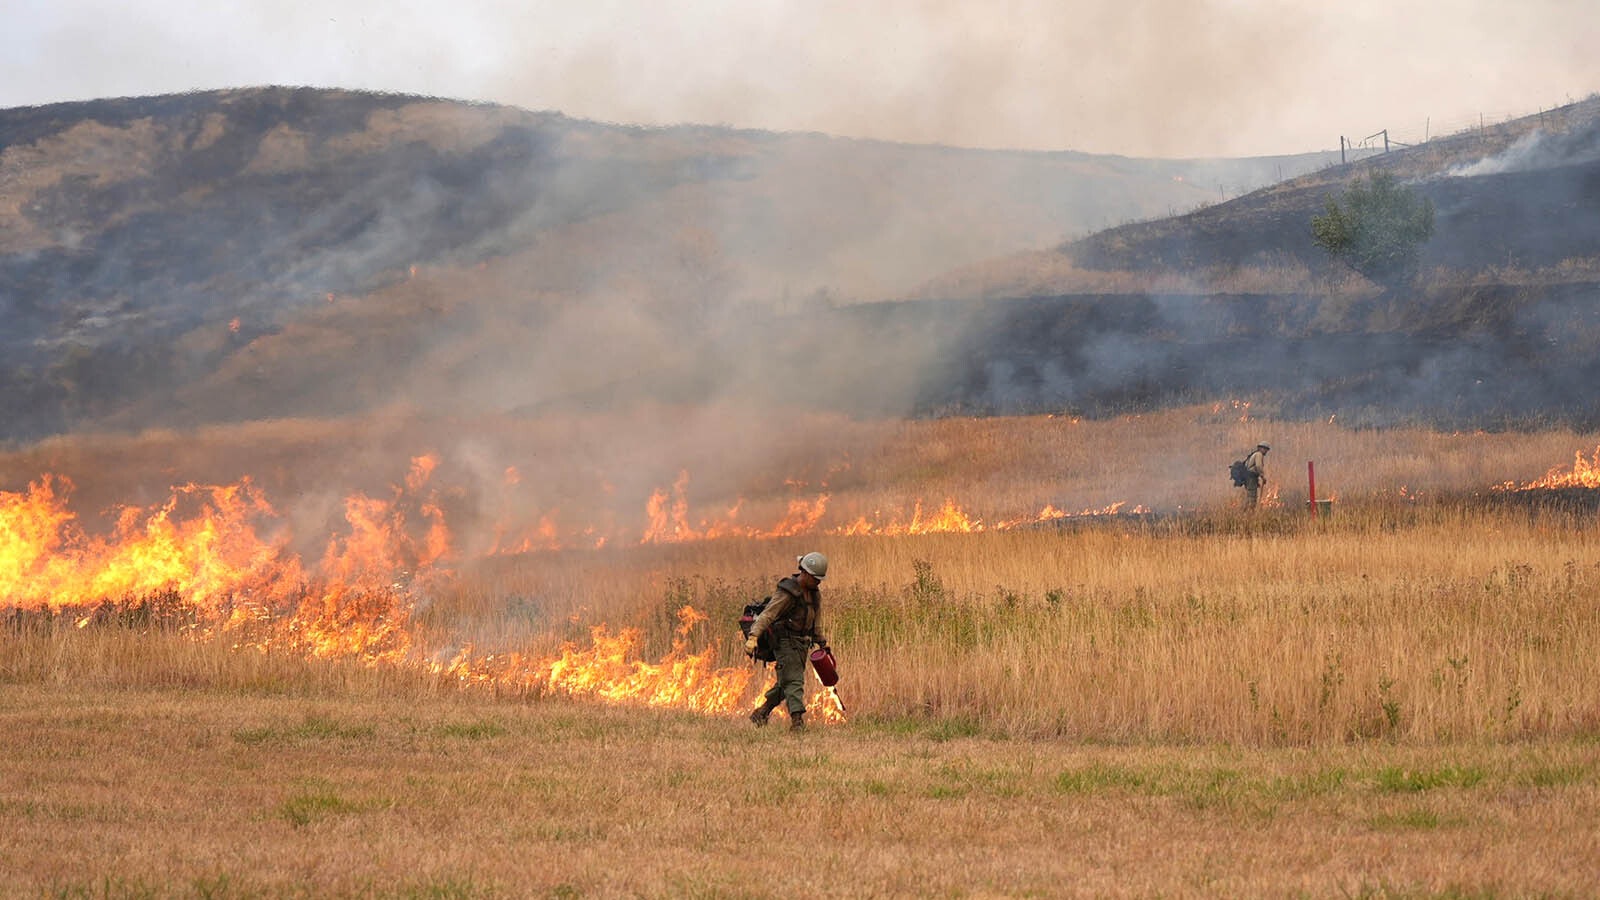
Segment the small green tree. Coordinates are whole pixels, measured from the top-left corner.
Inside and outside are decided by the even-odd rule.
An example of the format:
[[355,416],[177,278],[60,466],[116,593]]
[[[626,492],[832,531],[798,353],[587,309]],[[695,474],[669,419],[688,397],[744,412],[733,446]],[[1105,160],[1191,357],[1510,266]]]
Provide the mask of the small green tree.
[[1379,172],[1364,180],[1358,179],[1344,192],[1342,204],[1330,196],[1326,200],[1326,212],[1311,219],[1313,241],[1333,257],[1368,279],[1386,286],[1395,286],[1408,282],[1415,276],[1422,246],[1434,233],[1434,208],[1430,201],[1400,183],[1390,174]]

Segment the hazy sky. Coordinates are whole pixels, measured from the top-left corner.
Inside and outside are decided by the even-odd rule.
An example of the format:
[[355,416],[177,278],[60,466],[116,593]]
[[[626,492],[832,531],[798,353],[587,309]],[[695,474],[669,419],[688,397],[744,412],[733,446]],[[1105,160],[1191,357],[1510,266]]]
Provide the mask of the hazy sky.
[[1360,138],[1386,127],[1396,139],[1413,140],[1577,100],[1600,90],[1600,0],[814,0],[308,0],[0,0],[0,108],[71,100],[272,84],[372,89],[495,102],[607,121],[646,124],[693,122],[965,146],[1079,150],[1143,156],[1261,155],[1337,148],[1340,134]]

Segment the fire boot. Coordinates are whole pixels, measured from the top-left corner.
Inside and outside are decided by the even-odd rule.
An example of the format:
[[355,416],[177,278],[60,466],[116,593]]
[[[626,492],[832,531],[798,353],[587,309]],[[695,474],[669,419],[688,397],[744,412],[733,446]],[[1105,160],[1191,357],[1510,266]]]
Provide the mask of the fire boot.
[[804,714],[802,713],[792,714],[790,728],[791,732],[801,731],[805,731]]
[[748,718],[758,727],[763,727],[768,724],[769,717],[773,707],[764,704],[753,711]]

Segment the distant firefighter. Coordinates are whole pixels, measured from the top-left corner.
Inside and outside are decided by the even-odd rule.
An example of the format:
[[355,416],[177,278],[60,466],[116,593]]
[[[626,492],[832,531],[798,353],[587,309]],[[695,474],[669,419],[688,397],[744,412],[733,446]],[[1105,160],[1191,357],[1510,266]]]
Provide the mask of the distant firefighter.
[[814,642],[825,652],[829,646],[822,627],[820,582],[827,573],[828,560],[821,552],[809,552],[797,559],[797,573],[780,580],[766,607],[752,622],[745,646],[746,653],[755,656],[763,634],[774,644],[772,653],[776,666],[776,681],[764,695],[762,703],[749,717],[758,726],[765,726],[771,713],[780,703],[786,703],[791,730],[804,730],[804,678],[809,652]]
[[1270,448],[1265,442],[1257,444],[1255,450],[1247,456],[1244,462],[1244,486],[1247,496],[1247,505],[1252,508],[1257,505],[1261,486],[1267,481],[1264,464],[1265,457]]

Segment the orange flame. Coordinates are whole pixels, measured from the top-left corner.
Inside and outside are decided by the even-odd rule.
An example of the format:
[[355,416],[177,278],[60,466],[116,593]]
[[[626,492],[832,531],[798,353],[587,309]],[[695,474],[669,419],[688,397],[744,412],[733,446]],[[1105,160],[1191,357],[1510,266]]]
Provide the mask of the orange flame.
[[[1001,523],[997,528],[1004,530],[1021,526],[1070,518],[1112,516],[1123,514],[1127,501],[1118,501],[1101,508],[1086,508],[1077,512],[1072,512],[1056,508],[1053,504],[1049,504],[1032,519],[1013,520]],[[1143,504],[1139,504],[1128,510],[1126,514],[1135,515],[1149,514],[1151,510]]]
[[[916,501],[910,519],[892,518],[887,522],[874,522],[863,516],[851,523],[826,531],[831,535],[913,535],[943,533],[973,533],[987,531],[1005,531],[1060,519],[1115,515],[1123,512],[1127,501],[1119,501],[1102,508],[1087,508],[1078,512],[1063,511],[1048,503],[1040,512],[1032,516],[1001,521],[987,526],[982,520],[969,515],[952,500],[946,499],[943,506],[932,514],[924,515],[921,501]],[[1151,510],[1142,504],[1126,511],[1130,514],[1147,514]]]
[[654,664],[641,658],[643,635],[638,628],[614,630],[603,624],[591,627],[587,646],[568,642],[555,657],[537,658],[515,653],[479,656],[469,647],[437,670],[464,683],[485,684],[543,694],[558,693],[620,704],[681,708],[708,713],[732,713],[749,705],[751,688],[756,686],[756,669],[748,665],[718,667],[715,645],[695,653],[688,650],[692,633],[708,621],[706,615],[686,605],[678,611],[679,624],[670,651]]
[[[672,544],[734,538],[769,539],[814,534],[841,536],[889,536],[996,531],[1030,526],[1055,519],[1149,513],[1151,509],[1141,504],[1129,509],[1126,500],[1073,512],[1048,505],[1036,514],[989,524],[965,509],[949,497],[930,511],[918,497],[908,514],[875,512],[833,525],[825,524],[832,496],[824,490],[811,497],[792,497],[783,515],[768,524],[745,523],[745,500],[739,497],[719,515],[706,516],[693,514],[689,496],[689,473],[682,470],[669,488],[655,488],[644,504],[644,522],[636,541],[641,544]],[[497,526],[491,554],[604,546],[622,531],[590,525],[562,527],[554,511],[539,516],[536,526],[502,524]],[[806,483],[792,479],[784,482],[793,489],[803,488]],[[521,515],[525,522],[534,515],[524,510]]]
[[1282,504],[1279,493],[1279,485],[1274,481],[1265,483],[1260,489],[1258,497],[1258,507],[1271,509],[1280,508]]
[[956,532],[963,533],[979,532],[984,530],[983,522],[966,514],[953,500],[947,498],[940,509],[926,516],[920,499],[916,501],[909,519],[892,518],[887,522],[873,522],[862,516],[850,524],[830,530],[828,534],[843,535],[913,535]]
[[95,538],[84,534],[65,502],[72,484],[47,477],[31,484],[26,493],[0,492],[0,604],[16,607],[57,608],[144,597],[175,589],[190,606],[212,611],[231,594],[272,587],[285,578],[298,578],[297,568],[282,556],[282,540],[259,537],[251,520],[273,512],[248,479],[232,486],[181,486],[164,505],[147,510],[127,506],[119,512],[111,537]]
[[[325,539],[320,560],[308,565],[293,551],[289,527],[248,478],[232,485],[181,485],[158,506],[119,508],[107,535],[91,536],[67,504],[71,482],[46,475],[20,493],[0,492],[0,607],[69,613],[85,628],[112,607],[170,596],[186,615],[185,632],[197,639],[225,639],[236,648],[274,649],[312,657],[417,668],[471,684],[539,693],[563,693],[603,701],[727,713],[749,707],[759,678],[749,665],[719,665],[714,642],[697,641],[707,617],[685,605],[669,652],[654,662],[643,658],[644,638],[639,629],[594,625],[585,644],[570,643],[550,657],[423,646],[413,615],[415,602],[448,578],[458,553],[433,481],[441,462],[432,454],[415,457],[389,497],[353,493],[344,500],[342,525]],[[744,503],[739,499],[719,517],[691,518],[686,471],[666,490],[656,490],[646,504],[640,543],[831,534],[913,535],[1001,530],[1071,516],[1116,513],[1124,504],[1070,514],[1050,505],[1034,516],[988,525],[949,499],[930,511],[917,499],[908,515],[862,517],[847,525],[826,529],[829,493],[793,498],[777,521],[763,527],[741,522]],[[618,532],[589,525],[564,526],[554,510],[496,530],[489,554],[603,545]],[[808,705],[817,722],[844,721],[844,705],[836,691],[814,691]],[[505,482],[513,486],[522,480],[515,469],[506,469]]]
[[1574,462],[1570,471],[1563,471],[1560,467],[1552,468],[1542,478],[1519,485],[1512,481],[1507,481],[1493,489],[1499,491],[1514,491],[1545,490],[1575,488],[1600,488],[1600,447],[1597,447],[1591,460],[1586,459],[1582,450],[1575,452]]
[[691,523],[689,513],[688,488],[689,476],[687,471],[681,471],[670,492],[659,489],[655,490],[645,505],[647,522],[640,541],[644,544],[677,543],[735,537],[756,538],[788,537],[813,531],[827,509],[828,495],[822,494],[810,500],[798,499],[791,500],[784,517],[771,527],[765,528],[743,525],[738,520],[744,501],[738,498],[719,520],[701,520],[698,526]]
[[110,536],[95,538],[85,533],[65,501],[72,485],[63,479],[43,478],[23,493],[0,492],[0,607],[56,611],[79,607],[90,611],[75,619],[81,628],[93,623],[105,604],[131,604],[169,591],[199,625],[188,632],[196,639],[227,637],[236,648],[278,649],[323,659],[357,659],[367,663],[424,668],[468,683],[588,697],[607,702],[676,707],[725,714],[750,705],[756,670],[747,665],[718,666],[715,645],[691,652],[691,636],[707,624],[707,616],[688,606],[681,608],[671,651],[654,663],[641,658],[643,639],[639,629],[593,626],[588,645],[569,644],[548,659],[517,654],[477,655],[468,647],[447,664],[433,663],[439,652],[419,646],[412,616],[416,595],[449,573],[439,566],[453,554],[440,505],[425,491],[439,460],[419,456],[392,499],[353,494],[344,503],[345,530],[329,538],[321,562],[309,573],[288,547],[287,529],[274,526],[276,513],[248,480],[232,486],[181,486],[159,507],[120,509]]
[[1250,412],[1251,402],[1233,399],[1228,401],[1214,403],[1211,410],[1213,415],[1231,414],[1237,414],[1237,421],[1242,423],[1251,421]]
[[[346,499],[347,535],[330,538],[321,564],[308,575],[298,556],[288,549],[289,534],[265,499],[248,479],[231,486],[182,485],[158,507],[121,507],[109,536],[88,536],[65,503],[71,483],[45,477],[21,493],[0,492],[0,605],[21,609],[56,610],[136,603],[169,593],[197,622],[198,635],[248,630],[247,644],[260,647],[287,646],[321,657],[402,658],[410,642],[404,637],[410,617],[406,593],[417,576],[436,577],[438,563],[449,556],[449,534],[438,505],[425,497],[419,506],[426,527],[420,537],[409,533],[401,504],[356,494]],[[430,470],[424,458],[415,462],[409,485],[420,490]]]

